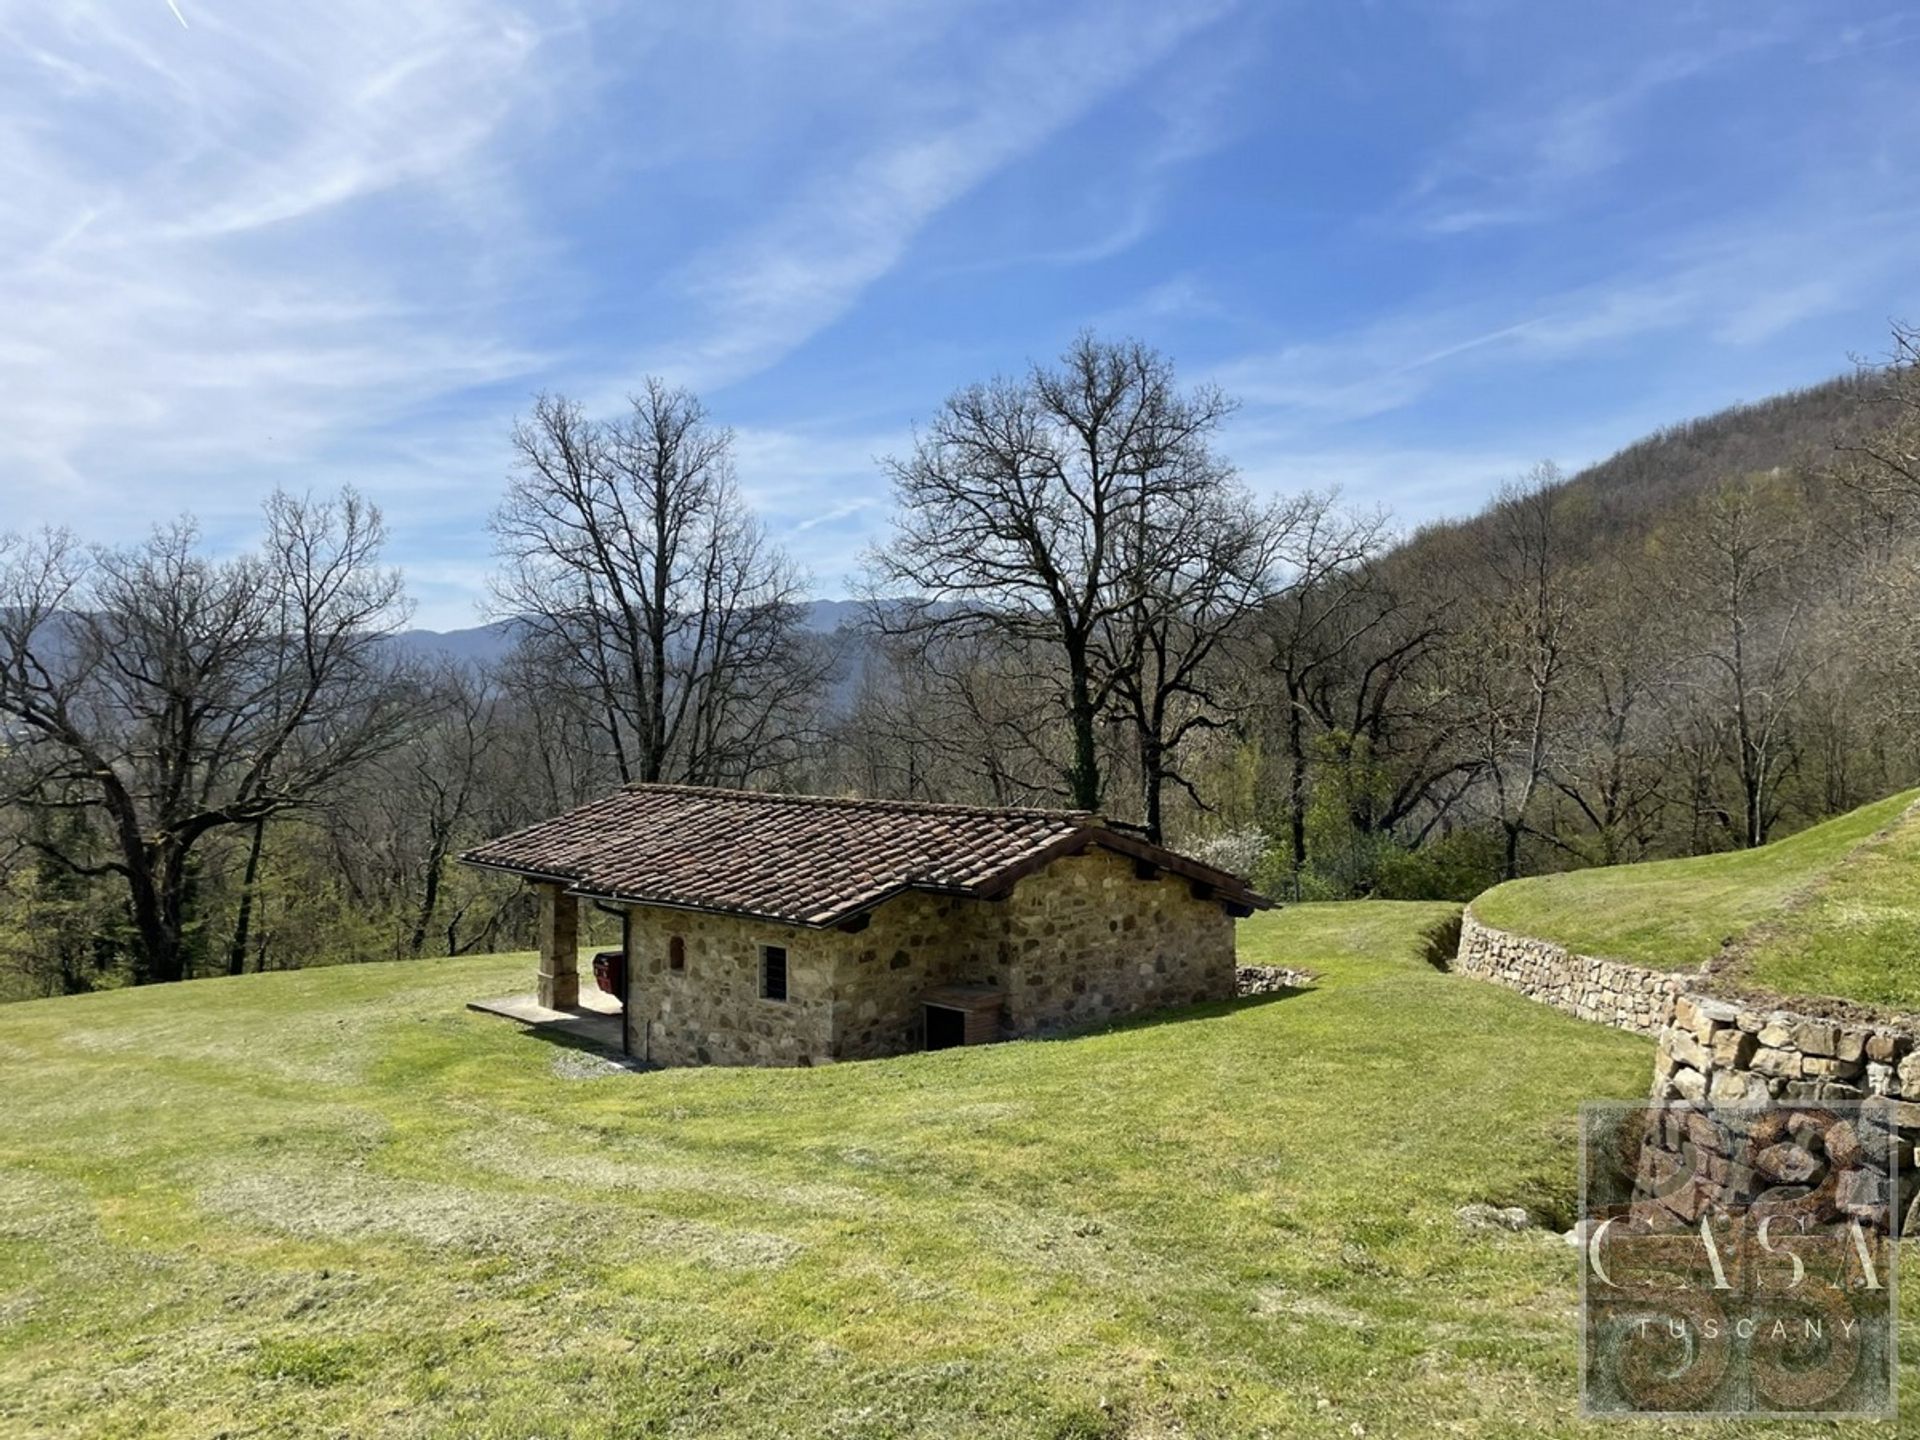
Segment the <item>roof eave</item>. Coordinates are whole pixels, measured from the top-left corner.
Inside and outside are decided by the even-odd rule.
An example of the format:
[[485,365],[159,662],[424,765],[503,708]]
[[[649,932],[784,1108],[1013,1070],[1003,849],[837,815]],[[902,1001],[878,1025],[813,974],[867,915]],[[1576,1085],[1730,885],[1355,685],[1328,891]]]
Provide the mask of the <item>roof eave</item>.
[[1274,908],[1274,901],[1249,887],[1240,877],[1145,840],[1108,827],[1101,827],[1090,833],[1090,842],[1134,859],[1141,860],[1192,881],[1213,887],[1221,901],[1241,904],[1255,910]]
[[1213,887],[1220,903],[1239,905],[1251,910],[1274,909],[1274,902],[1245,884],[1239,877],[1108,826],[1088,824],[979,882],[972,892],[988,899],[998,899],[1009,893],[1018,881],[1041,871],[1056,860],[1084,852],[1089,847],[1098,846],[1133,859],[1144,861],[1188,880]]
[[571,886],[577,880],[576,876],[498,861],[476,858],[474,852],[465,852],[456,857],[457,863],[477,868],[515,875],[525,879],[542,883],[551,883]]
[[868,913],[900,895],[912,891],[971,898],[987,898],[975,887],[907,882],[850,905],[804,917],[761,911],[751,908],[665,899],[661,897],[592,886],[575,876],[476,857],[470,852],[456,856],[459,863],[540,883],[561,885],[573,897],[608,903],[732,917],[797,928],[830,930]]

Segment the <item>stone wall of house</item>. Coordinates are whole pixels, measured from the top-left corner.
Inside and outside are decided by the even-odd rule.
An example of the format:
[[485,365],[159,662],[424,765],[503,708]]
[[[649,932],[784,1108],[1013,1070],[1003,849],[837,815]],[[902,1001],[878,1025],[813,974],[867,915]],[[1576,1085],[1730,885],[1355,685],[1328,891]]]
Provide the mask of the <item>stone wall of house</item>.
[[[629,912],[629,977],[626,1021],[630,1054],[661,1065],[808,1065],[832,1059],[835,972],[844,935],[739,918],[652,907],[632,907]],[[787,951],[788,1000],[761,999],[761,946],[780,945]],[[678,935],[684,942],[685,970],[670,969],[671,940]]]
[[1008,1026],[1011,1033],[1025,1035],[1108,1020],[1135,1013],[1233,997],[1236,992],[1234,921],[1215,900],[1198,897],[1185,879],[1168,874],[1141,880],[1131,859],[1098,849],[1054,862],[1043,871],[1020,881],[1004,906]]
[[1687,977],[1615,961],[1579,955],[1557,944],[1502,932],[1478,921],[1469,908],[1463,916],[1460,942],[1452,968],[1458,973],[1498,983],[1579,1018],[1643,1034],[1657,1035],[1667,1026],[1674,1004],[1686,986]]
[[[943,985],[983,985],[1006,991],[999,1034],[1008,1038],[1097,1023],[1144,1011],[1228,998],[1236,993],[1234,922],[1215,900],[1198,898],[1184,879],[1168,875],[1141,880],[1129,858],[1097,850],[1055,861],[996,902],[909,892],[877,907],[859,932],[811,929],[651,907],[629,910],[628,1038],[632,1054],[665,1065],[716,1064],[792,1065],[899,1054],[924,1044],[924,998]],[[760,997],[760,952],[763,945],[783,945],[788,955],[788,1000],[771,1002]],[[674,936],[684,941],[685,969],[673,971],[668,961]]]
[[918,1048],[924,1042],[922,1001],[929,990],[948,985],[999,985],[1004,972],[1003,913],[998,903],[910,891],[873,910],[867,928],[856,933],[830,932],[837,950],[833,1008],[833,1053],[840,1058],[874,1058]]
[[945,985],[982,985],[1006,991],[1000,1034],[1008,1039],[1236,994],[1233,921],[1215,901],[1196,898],[1185,880],[1166,875],[1143,881],[1128,858],[1097,849],[1058,861],[1016,883],[1010,895],[997,902],[909,893],[876,909],[867,930],[845,938],[835,1005],[835,1051],[846,1059],[892,1054],[921,1045],[926,992]]

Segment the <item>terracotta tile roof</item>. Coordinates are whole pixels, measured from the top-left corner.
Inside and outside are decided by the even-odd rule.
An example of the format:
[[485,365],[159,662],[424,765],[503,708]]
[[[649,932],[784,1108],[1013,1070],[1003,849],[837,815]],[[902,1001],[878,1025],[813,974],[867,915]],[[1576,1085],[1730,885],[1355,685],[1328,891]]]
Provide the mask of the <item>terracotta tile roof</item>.
[[579,894],[614,900],[747,915],[810,926],[833,926],[906,889],[991,896],[1059,856],[1100,845],[1214,887],[1222,901],[1260,909],[1270,904],[1234,876],[1116,831],[1085,812],[1021,808],[989,808],[774,794],[670,785],[633,785],[606,797],[477,847],[460,857],[467,863],[566,884]]

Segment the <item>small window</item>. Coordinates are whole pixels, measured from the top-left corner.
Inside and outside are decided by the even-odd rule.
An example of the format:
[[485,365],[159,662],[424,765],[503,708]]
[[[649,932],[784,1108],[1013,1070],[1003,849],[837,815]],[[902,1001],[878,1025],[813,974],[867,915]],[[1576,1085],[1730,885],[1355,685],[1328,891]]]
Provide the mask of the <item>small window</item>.
[[788,996],[787,950],[782,946],[763,946],[761,950],[761,997],[769,1000],[786,1001]]
[[685,943],[683,937],[677,935],[670,938],[668,961],[670,971],[681,972],[686,969]]

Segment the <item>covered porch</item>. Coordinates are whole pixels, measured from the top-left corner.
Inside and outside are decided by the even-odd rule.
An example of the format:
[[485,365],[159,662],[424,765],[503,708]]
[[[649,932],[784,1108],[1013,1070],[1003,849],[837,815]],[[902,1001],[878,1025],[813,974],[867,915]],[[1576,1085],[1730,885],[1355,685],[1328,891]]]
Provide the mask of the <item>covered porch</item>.
[[539,949],[534,991],[470,1002],[467,1009],[514,1020],[538,1030],[572,1039],[618,1054],[625,1051],[624,1007],[621,998],[606,993],[590,982],[582,987],[578,899],[557,883],[534,883],[539,905]]

